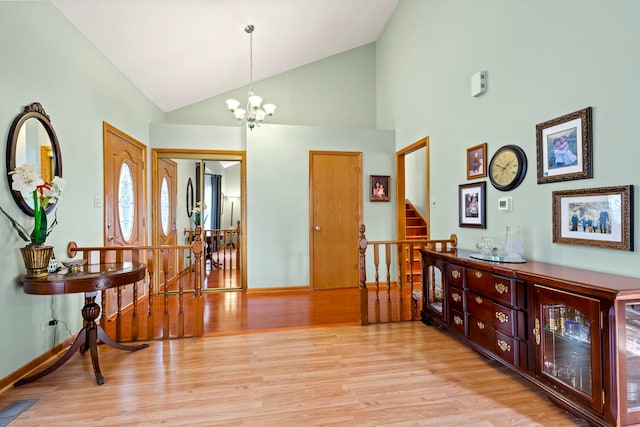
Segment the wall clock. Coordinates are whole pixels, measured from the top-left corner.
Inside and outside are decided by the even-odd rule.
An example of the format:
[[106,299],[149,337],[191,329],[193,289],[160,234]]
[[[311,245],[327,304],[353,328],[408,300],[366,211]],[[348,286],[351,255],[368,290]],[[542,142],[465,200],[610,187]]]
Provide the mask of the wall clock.
[[513,145],[505,145],[497,150],[491,159],[488,170],[491,184],[497,189],[501,191],[508,191],[514,189],[520,185],[526,175],[527,167],[527,160],[525,152],[519,146]]

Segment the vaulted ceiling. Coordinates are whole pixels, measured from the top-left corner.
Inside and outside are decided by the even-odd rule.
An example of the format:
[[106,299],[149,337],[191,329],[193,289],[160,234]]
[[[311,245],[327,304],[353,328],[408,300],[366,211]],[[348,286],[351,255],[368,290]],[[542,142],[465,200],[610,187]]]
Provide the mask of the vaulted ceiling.
[[125,75],[164,112],[170,111],[249,84],[249,35],[243,30],[249,23],[255,26],[253,42],[253,80],[257,81],[372,42],[377,40],[400,0],[91,0],[52,0],[53,4]]

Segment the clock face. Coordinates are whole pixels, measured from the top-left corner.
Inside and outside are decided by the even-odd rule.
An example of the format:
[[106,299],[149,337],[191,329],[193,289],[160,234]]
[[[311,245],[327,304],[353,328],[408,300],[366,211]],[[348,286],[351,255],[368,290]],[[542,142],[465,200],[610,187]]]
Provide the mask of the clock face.
[[520,147],[513,145],[508,145],[500,148],[493,156],[489,166],[489,175],[492,185],[497,189],[503,191],[511,190],[517,187],[522,181],[526,173],[527,163],[525,152]]

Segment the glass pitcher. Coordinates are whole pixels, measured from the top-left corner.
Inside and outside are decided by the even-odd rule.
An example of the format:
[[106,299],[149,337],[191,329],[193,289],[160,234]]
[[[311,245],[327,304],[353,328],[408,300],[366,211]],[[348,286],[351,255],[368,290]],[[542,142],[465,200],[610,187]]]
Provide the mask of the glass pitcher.
[[505,252],[507,256],[515,258],[521,258],[523,253],[523,244],[522,237],[521,228],[517,226],[507,226],[506,229]]

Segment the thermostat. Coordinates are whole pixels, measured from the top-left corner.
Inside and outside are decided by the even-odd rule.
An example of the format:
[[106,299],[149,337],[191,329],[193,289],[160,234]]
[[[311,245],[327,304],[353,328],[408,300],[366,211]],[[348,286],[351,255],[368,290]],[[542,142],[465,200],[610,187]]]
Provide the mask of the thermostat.
[[498,209],[504,211],[512,211],[512,197],[505,197],[498,199]]

